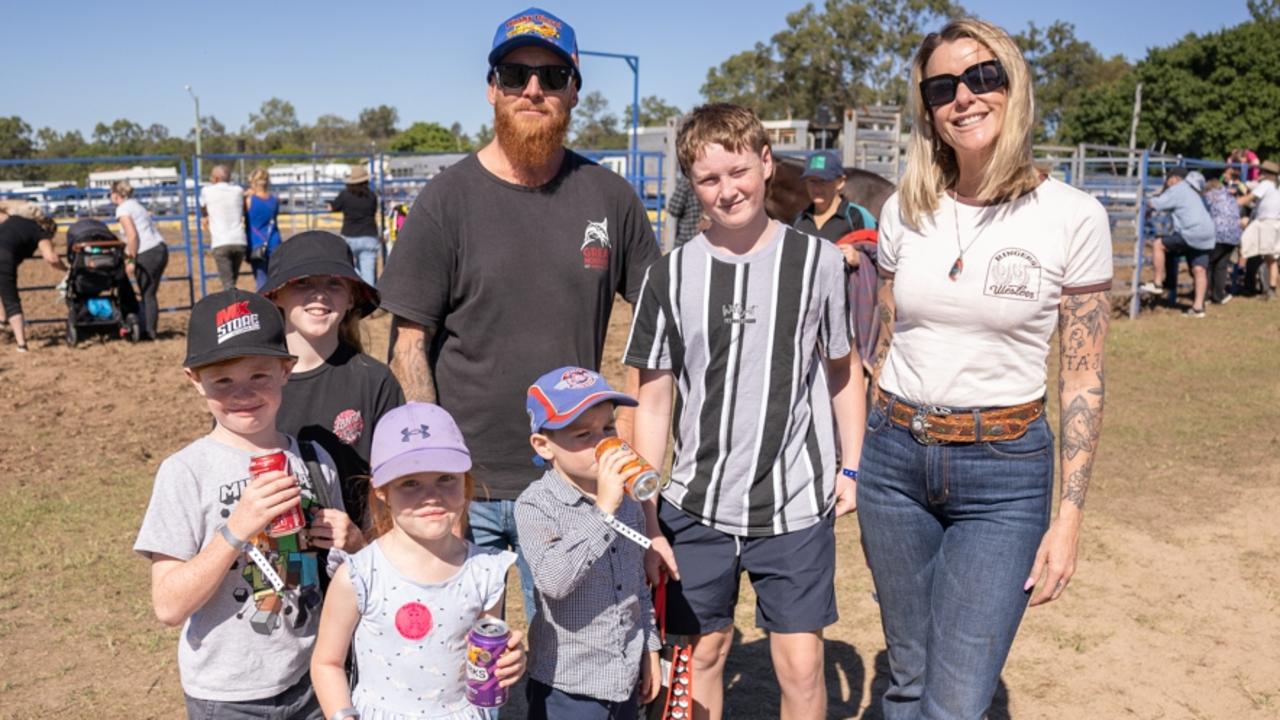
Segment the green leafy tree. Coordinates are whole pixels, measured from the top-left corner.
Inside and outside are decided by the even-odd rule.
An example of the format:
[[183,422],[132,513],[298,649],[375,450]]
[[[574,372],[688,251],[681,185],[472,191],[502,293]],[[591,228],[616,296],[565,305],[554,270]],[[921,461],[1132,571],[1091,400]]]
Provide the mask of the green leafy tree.
[[1080,108],[1083,94],[1095,88],[1112,83],[1129,73],[1131,66],[1120,54],[1108,59],[1103,57],[1090,43],[1077,39],[1074,24],[1058,21],[1044,29],[1031,22],[1026,30],[1013,36],[1026,57],[1034,75],[1037,118],[1042,139],[1056,139],[1065,111],[1069,108]]
[[580,148],[596,150],[626,148],[628,144],[628,135],[621,130],[618,118],[610,113],[608,101],[600,91],[592,91],[583,97],[574,112],[573,123],[573,145]]
[[389,145],[390,149],[394,151],[433,152],[450,152],[458,149],[458,140],[451,131],[438,123],[430,122],[416,122],[409,127],[392,138]]
[[488,144],[493,139],[494,133],[491,127],[487,124],[482,124],[476,134],[475,143],[475,147],[482,147]]
[[383,141],[389,139],[397,134],[398,111],[393,107],[384,104],[378,106],[361,110],[358,117],[358,126],[365,136],[374,141]]
[[326,114],[319,117],[314,125],[305,129],[306,138],[311,142],[330,151],[363,150],[367,148],[368,139],[358,124],[334,114]]
[[93,131],[93,142],[98,146],[96,150],[100,153],[106,155],[134,155],[143,154],[148,138],[146,130],[139,124],[124,118],[114,120],[111,124],[97,123]]
[[708,101],[734,102],[751,106],[766,119],[785,116],[812,117],[818,106],[825,104],[835,110],[870,103],[902,104],[906,97],[906,69],[926,30],[936,27],[947,18],[962,13],[962,7],[948,0],[826,0],[819,10],[813,3],[785,16],[787,27],[773,36],[769,44],[757,43],[753,49],[736,54],[709,72],[701,92]]
[[1143,82],[1143,97],[1138,134],[1139,146],[1167,144],[1167,150],[1192,157],[1221,158],[1233,147],[1251,147],[1264,157],[1280,154],[1280,123],[1276,123],[1276,108],[1280,107],[1280,42],[1280,20],[1255,20],[1227,29],[1199,36],[1190,34],[1168,47],[1151,49],[1134,71],[1082,95],[1080,103],[1064,113],[1062,135],[1071,142],[1110,142],[1127,141],[1135,82]]
[[[6,117],[0,117],[0,159],[21,159],[33,157],[35,144],[31,134],[32,128],[17,115]],[[32,176],[34,170],[29,166],[2,166],[0,170],[0,179],[20,179]]]
[[[668,104],[664,99],[653,95],[640,98],[639,126],[643,127],[664,126],[668,118],[681,115],[681,111],[678,107]],[[627,103],[620,119],[624,126],[630,126],[632,117],[632,105]]]
[[287,101],[274,97],[262,103],[257,113],[251,113],[249,119],[249,131],[259,142],[261,148],[269,152],[275,151],[287,145],[300,145],[305,141],[294,106]]

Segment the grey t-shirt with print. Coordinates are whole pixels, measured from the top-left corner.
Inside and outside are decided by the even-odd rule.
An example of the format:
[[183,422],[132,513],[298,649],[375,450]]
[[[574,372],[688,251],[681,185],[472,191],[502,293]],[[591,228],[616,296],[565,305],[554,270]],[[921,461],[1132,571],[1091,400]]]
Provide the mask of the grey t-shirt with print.
[[[306,608],[304,603],[286,603],[273,622],[264,624],[254,597],[254,589],[244,575],[251,561],[244,554],[229,567],[213,595],[184,624],[179,643],[179,670],[184,693],[198,699],[233,702],[270,698],[291,687],[307,671],[318,625],[319,607]],[[134,550],[149,559],[158,554],[188,561],[212,540],[233,511],[248,480],[251,454],[205,436],[174,453],[161,464]],[[342,498],[332,460],[322,448],[315,447],[324,478],[319,479],[325,506],[342,509]],[[295,440],[291,436],[287,454],[290,471],[298,478],[305,498],[318,499]],[[307,584],[301,559],[284,577],[290,586]],[[345,557],[340,551],[331,551],[324,571],[331,573]],[[298,596],[293,588],[286,595]]]

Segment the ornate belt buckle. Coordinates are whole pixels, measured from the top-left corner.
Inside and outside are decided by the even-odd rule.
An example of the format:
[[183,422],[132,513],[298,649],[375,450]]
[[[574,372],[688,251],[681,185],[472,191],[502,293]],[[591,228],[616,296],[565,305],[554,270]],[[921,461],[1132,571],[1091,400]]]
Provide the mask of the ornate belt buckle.
[[915,411],[910,422],[910,431],[913,437],[922,445],[935,445],[943,443],[944,441],[931,437],[928,433],[930,429],[928,419],[930,415],[946,416],[951,414],[951,409],[934,406],[919,406]]

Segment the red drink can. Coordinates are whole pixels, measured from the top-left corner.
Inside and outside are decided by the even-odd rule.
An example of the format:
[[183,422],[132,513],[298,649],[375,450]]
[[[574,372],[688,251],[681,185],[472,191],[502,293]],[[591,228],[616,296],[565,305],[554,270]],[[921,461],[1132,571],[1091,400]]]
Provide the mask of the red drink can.
[[510,638],[510,629],[503,620],[491,617],[481,617],[473,626],[467,637],[468,643],[466,670],[466,697],[472,705],[484,708],[496,708],[505,705],[508,699],[508,690],[500,686],[495,671],[497,660],[506,649]]
[[[269,525],[266,531],[269,537],[281,537],[294,534],[301,530],[305,527],[306,521],[300,501],[276,517]],[[251,459],[249,469],[252,480],[265,473],[275,471],[287,471],[287,455],[283,452],[277,452],[256,456]]]

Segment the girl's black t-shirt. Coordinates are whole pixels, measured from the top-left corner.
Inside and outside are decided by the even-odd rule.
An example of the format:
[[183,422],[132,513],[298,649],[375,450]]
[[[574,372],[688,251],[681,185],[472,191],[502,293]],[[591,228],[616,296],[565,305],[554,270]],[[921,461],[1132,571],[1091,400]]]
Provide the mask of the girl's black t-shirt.
[[38,246],[42,234],[40,226],[34,221],[24,217],[16,216],[11,216],[0,225],[0,251],[10,255],[15,260],[15,265],[33,256]]
[[378,237],[378,231],[376,220],[378,201],[376,196],[371,191],[358,195],[344,188],[338,195],[331,204],[334,210],[343,214],[343,221],[340,233],[346,237]]
[[377,421],[389,410],[406,402],[401,387],[387,366],[345,344],[340,344],[337,350],[317,369],[292,374],[283,391],[283,400],[277,416],[277,428],[302,440],[317,442],[334,458],[340,476],[345,505],[353,520],[361,522],[366,504],[367,482],[356,479],[368,475],[372,436]]

